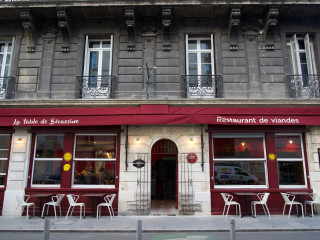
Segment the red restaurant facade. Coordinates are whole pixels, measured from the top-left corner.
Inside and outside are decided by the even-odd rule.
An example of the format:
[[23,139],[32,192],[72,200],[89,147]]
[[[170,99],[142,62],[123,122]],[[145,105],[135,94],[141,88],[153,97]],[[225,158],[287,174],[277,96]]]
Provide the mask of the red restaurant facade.
[[[0,112],[1,132],[3,139],[2,162],[7,164],[0,196],[3,215],[11,215],[17,205],[11,199],[18,191],[31,195],[40,193],[57,194],[78,194],[86,204],[88,215],[102,199],[98,197],[94,203],[91,198],[82,196],[89,193],[117,194],[113,205],[117,215],[129,215],[150,214],[154,200],[173,200],[178,213],[206,215],[210,214],[221,215],[224,204],[220,192],[232,193],[245,210],[243,196],[235,194],[241,192],[271,192],[268,204],[271,214],[281,214],[283,207],[283,200],[279,192],[314,192],[318,186],[316,170],[318,164],[316,135],[320,124],[320,108],[316,107],[195,107],[173,106],[166,104],[141,105],[130,107],[72,108],[2,108]],[[34,198],[37,208],[51,197],[41,199]],[[168,166],[173,169],[170,173],[156,175]],[[251,200],[255,200],[253,196],[248,196],[246,204],[249,210]],[[63,199],[63,213],[67,212],[68,202]],[[196,156],[196,160],[187,162],[189,154]],[[141,161],[142,165],[137,167],[135,160]]]

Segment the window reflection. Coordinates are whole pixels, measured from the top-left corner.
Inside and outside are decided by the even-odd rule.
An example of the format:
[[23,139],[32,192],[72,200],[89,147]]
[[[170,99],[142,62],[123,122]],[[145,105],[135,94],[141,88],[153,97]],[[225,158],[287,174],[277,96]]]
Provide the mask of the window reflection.
[[9,134],[1,134],[0,137],[0,185],[4,186],[6,182],[6,178],[8,159],[9,151],[11,135]]
[[214,163],[214,175],[215,185],[266,185],[265,172],[265,165],[263,161],[232,161],[228,162],[216,161]]
[[55,185],[60,184],[61,180],[61,161],[35,161],[34,165],[33,180],[32,184],[51,184]]
[[264,158],[264,149],[263,138],[214,138],[213,142],[214,146],[214,157],[217,158]]
[[33,167],[33,171],[32,184],[51,185],[58,185],[61,183],[61,179],[62,159],[63,155],[64,135],[62,134],[37,134],[36,139],[35,154]]
[[116,158],[116,135],[98,134],[94,134],[88,135],[80,134],[76,136],[75,149],[74,172],[73,185],[115,185],[115,170],[116,166],[115,162]]
[[275,140],[276,144],[276,149],[278,164],[278,169],[279,185],[306,185],[305,179],[304,160],[302,152],[302,144],[300,135],[277,135]]
[[75,184],[104,185],[114,185],[115,183],[115,162],[103,161],[78,161],[75,163],[74,172],[74,179],[73,183]]
[[96,158],[111,159],[115,158],[115,152],[116,136],[102,135],[77,135],[76,138],[76,143],[75,158],[96,159]]

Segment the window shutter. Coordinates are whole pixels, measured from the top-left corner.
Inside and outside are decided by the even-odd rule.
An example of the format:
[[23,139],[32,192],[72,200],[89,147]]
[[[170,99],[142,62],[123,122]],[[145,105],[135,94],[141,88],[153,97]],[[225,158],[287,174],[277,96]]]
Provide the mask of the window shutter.
[[84,76],[88,76],[89,72],[88,71],[88,54],[89,44],[88,35],[86,35],[85,40],[85,47],[84,62],[84,70],[83,74]]
[[188,52],[189,54],[188,45],[188,35],[187,33],[185,37],[186,51],[186,74],[189,75],[189,65]]
[[109,75],[112,75],[112,66],[113,52],[113,35],[111,35],[110,38],[110,61],[109,65],[110,63],[109,68]]
[[212,75],[215,75],[214,60],[214,41],[213,34],[211,34],[211,63]]
[[297,43],[298,45],[296,34],[295,35],[294,34],[290,40],[291,52],[293,67],[293,73],[297,75],[301,75],[302,73],[301,74],[300,63],[298,49]]
[[305,47],[306,51],[307,65],[308,73],[309,75],[313,75],[314,73],[313,68],[312,53],[311,55],[312,51],[311,46],[309,35],[310,34],[306,34],[304,38]]

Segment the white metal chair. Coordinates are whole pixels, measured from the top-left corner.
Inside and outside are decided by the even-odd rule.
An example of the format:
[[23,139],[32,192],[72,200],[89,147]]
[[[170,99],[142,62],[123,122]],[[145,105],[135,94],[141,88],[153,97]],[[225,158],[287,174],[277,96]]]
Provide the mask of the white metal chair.
[[28,219],[29,211],[29,207],[33,206],[33,217],[35,214],[35,204],[32,202],[28,202],[28,201],[30,197],[29,195],[21,194],[20,193],[16,195],[16,199],[18,203],[18,205],[15,210],[13,217],[15,216],[16,212],[19,207],[22,207],[22,214],[24,210],[24,207],[27,207],[26,219]]
[[44,213],[46,205],[47,207],[47,213],[46,213],[48,216],[49,206],[53,206],[55,215],[55,219],[57,219],[56,211],[56,207],[59,207],[60,213],[60,217],[61,215],[61,205],[60,205],[62,200],[65,195],[66,194],[58,194],[56,195],[51,197],[51,200],[53,201],[48,202],[43,205],[42,213],[41,217],[43,218]]
[[226,218],[228,215],[229,209],[231,205],[235,205],[236,207],[236,215],[238,214],[237,209],[237,205],[239,208],[239,215],[241,218],[241,208],[239,203],[235,201],[231,201],[233,200],[233,196],[229,194],[225,193],[221,193],[223,199],[225,203],[223,211],[223,215],[225,214],[225,210],[227,206]]
[[112,216],[114,216],[114,212],[112,206],[112,204],[116,195],[117,194],[111,194],[104,197],[105,202],[104,203],[100,203],[97,207],[97,217],[98,219],[101,215],[101,207],[108,207],[109,213],[112,219]]
[[282,196],[285,202],[284,205],[283,211],[283,215],[284,215],[287,204],[288,205],[290,206],[288,215],[288,219],[290,217],[291,211],[293,205],[296,205],[297,215],[298,213],[298,206],[300,205],[301,207],[302,217],[304,217],[303,206],[300,202],[294,201],[295,197],[296,196],[288,193],[281,193]]
[[[68,200],[70,205],[67,212],[66,218],[66,220],[69,214],[70,209],[71,211],[70,215],[71,217],[74,209],[74,207],[75,207],[79,206],[80,208],[80,220],[82,217],[82,207],[84,208],[83,212],[83,216],[85,219],[85,204],[82,202],[77,203],[79,202],[77,202],[79,198],[79,195],[68,194],[67,197]],[[71,209],[72,207],[72,211]]]
[[309,195],[313,198],[312,199],[311,201],[309,200],[308,200],[304,202],[305,214],[307,214],[306,211],[307,211],[306,206],[307,208],[307,204],[310,204],[312,216],[313,218],[314,216],[313,210],[314,206],[315,205],[319,204],[320,206],[320,192],[316,193],[313,193]]
[[262,205],[262,207],[264,211],[265,214],[269,213],[268,214],[270,218],[271,216],[269,210],[267,206],[267,201],[270,194],[271,193],[258,193],[257,196],[259,199],[259,201],[252,201],[251,204],[251,210],[252,216],[253,214],[256,218],[256,205]]

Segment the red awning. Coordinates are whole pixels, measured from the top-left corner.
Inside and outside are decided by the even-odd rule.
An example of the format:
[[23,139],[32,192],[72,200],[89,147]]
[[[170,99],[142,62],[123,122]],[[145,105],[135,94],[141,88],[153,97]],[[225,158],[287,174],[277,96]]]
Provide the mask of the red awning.
[[207,124],[230,125],[320,125],[320,107],[282,108],[279,107],[275,108],[268,107],[262,108],[247,108],[243,107],[237,108],[220,107],[222,108],[212,107],[170,107],[167,105],[142,105],[138,107],[82,108],[12,108],[0,109],[0,126],[87,126],[110,125],[135,125],[180,124]]

